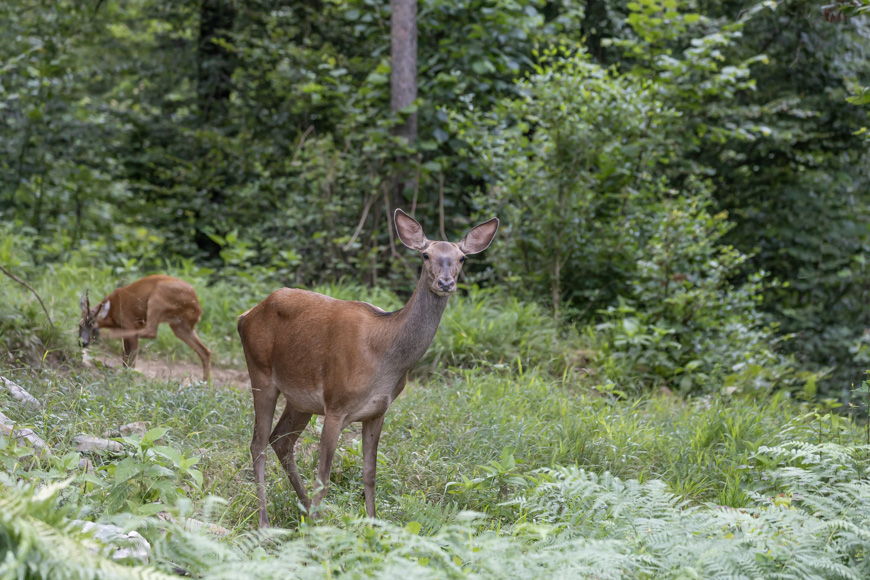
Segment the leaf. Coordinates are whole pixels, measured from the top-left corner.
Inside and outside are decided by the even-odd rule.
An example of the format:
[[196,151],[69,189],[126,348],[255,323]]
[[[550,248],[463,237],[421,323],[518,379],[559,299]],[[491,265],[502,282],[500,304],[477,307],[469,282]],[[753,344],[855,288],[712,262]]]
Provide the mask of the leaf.
[[146,466],[146,464],[140,463],[135,457],[128,457],[116,465],[114,475],[114,479],[116,483],[121,483],[129,480],[140,473]]
[[201,488],[203,481],[203,476],[201,471],[197,469],[189,469],[188,472],[194,480],[196,484],[198,489]]
[[171,447],[165,446],[155,446],[152,450],[157,454],[170,460],[175,467],[181,467],[183,459],[181,453]]
[[495,66],[488,60],[479,60],[472,63],[471,67],[474,72],[480,75],[490,74],[496,71]]
[[162,511],[166,510],[167,506],[164,504],[157,502],[132,507],[131,511],[139,515],[148,516],[152,516]]
[[414,535],[418,535],[420,533],[422,526],[419,522],[415,521],[411,521],[406,525],[405,530]]
[[143,436],[141,442],[143,446],[151,443],[162,438],[168,432],[168,428],[162,427],[157,427],[146,432]]

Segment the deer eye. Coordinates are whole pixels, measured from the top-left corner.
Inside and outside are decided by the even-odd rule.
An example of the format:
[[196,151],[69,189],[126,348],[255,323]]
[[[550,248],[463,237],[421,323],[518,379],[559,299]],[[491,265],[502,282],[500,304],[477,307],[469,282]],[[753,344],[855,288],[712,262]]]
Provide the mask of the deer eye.
[[460,263],[461,263],[465,262],[466,258],[466,256],[465,258],[464,256],[459,259]]
[[428,253],[423,253],[423,255],[424,259],[428,260],[429,258],[429,257]]

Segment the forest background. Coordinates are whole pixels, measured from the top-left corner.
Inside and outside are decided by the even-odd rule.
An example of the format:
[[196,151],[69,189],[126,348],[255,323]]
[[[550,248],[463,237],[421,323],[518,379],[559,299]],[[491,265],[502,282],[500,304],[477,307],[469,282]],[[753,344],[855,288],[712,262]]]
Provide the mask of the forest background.
[[[395,112],[390,105],[390,4],[374,0],[213,2],[4,2],[0,89],[0,221],[3,263],[25,277],[63,263],[110,267],[121,285],[149,272],[185,263],[213,281],[245,278],[303,287],[346,279],[409,294],[415,271],[393,239],[388,215],[395,206],[411,211],[435,238],[441,230],[453,240],[477,218],[499,215],[502,235],[483,260],[470,263],[467,281],[543,305],[563,324],[595,329],[597,350],[617,353],[642,384],[701,391],[715,374],[741,389],[785,388],[845,401],[870,361],[868,152],[866,108],[870,42],[866,18],[809,2],[722,2],[425,1],[418,6],[417,100]],[[6,303],[6,325],[29,326],[18,311],[33,307]],[[6,350],[18,351],[38,338],[6,332]],[[412,116],[420,129],[411,143],[397,134]]]
[[[0,277],[0,578],[330,578],[334,577],[853,578],[870,578],[870,390],[863,374],[870,366],[870,120],[870,0],[740,2],[727,0],[286,0],[6,0],[0,8],[0,266],[32,287]],[[340,441],[321,518],[313,525],[271,452],[267,464],[268,510],[276,529],[255,531],[257,506],[249,448],[253,410],[246,384],[235,318],[284,284],[397,310],[411,293],[420,264],[396,239],[390,217],[397,206],[417,217],[430,238],[456,240],[474,224],[497,215],[502,227],[488,251],[470,258],[434,341],[387,415],[378,456],[378,520],[362,519],[360,433],[351,426]],[[166,329],[141,345],[140,360],[177,373],[168,377],[118,368],[120,344],[105,339],[86,362],[76,341],[80,295],[88,288],[93,304],[119,286],[156,272],[192,282],[205,310],[196,330],[213,352],[213,384],[178,379],[199,361]],[[313,419],[300,440],[297,463],[309,487],[317,459],[318,422]]]

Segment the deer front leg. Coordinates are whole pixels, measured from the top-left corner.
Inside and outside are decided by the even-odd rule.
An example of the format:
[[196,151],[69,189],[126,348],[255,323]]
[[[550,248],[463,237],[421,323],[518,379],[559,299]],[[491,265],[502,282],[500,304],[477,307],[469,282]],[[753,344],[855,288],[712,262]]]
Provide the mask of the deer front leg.
[[318,507],[326,493],[328,488],[332,462],[337,445],[340,433],[344,426],[344,416],[326,415],[321,433],[319,464],[317,480],[315,484],[317,488],[312,504],[312,510]]
[[123,338],[123,360],[125,367],[134,368],[138,352],[138,337]]
[[165,317],[165,311],[158,301],[149,301],[146,310],[145,323],[142,328],[124,329],[111,329],[110,338],[128,338],[132,337],[153,339],[157,337],[159,324]]
[[362,439],[363,463],[363,477],[365,502],[367,517],[375,518],[375,496],[377,461],[377,452],[379,440],[384,420],[383,416],[363,422]]

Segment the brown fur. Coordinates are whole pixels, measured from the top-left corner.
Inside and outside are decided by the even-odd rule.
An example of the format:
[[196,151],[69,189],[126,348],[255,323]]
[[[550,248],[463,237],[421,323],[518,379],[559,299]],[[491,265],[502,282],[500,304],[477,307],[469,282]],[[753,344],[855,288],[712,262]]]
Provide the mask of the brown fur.
[[156,338],[159,323],[167,323],[177,337],[190,346],[202,361],[204,381],[208,381],[210,377],[210,352],[201,341],[194,330],[202,315],[202,309],[193,287],[185,281],[165,275],[153,275],[141,279],[127,286],[119,288],[100,302],[94,309],[90,309],[86,296],[82,302],[82,321],[80,325],[80,336],[85,347],[95,329],[106,330],[109,338],[123,338],[125,366],[134,366],[138,351],[138,339],[143,338]]
[[[415,291],[404,308],[391,314],[363,302],[338,300],[304,290],[283,288],[240,316],[238,326],[251,380],[255,411],[255,424],[251,450],[258,493],[260,526],[268,526],[265,498],[265,452],[269,443],[274,448],[296,492],[306,508],[319,504],[325,494],[339,433],[352,421],[363,422],[363,475],[366,512],[372,518],[375,514],[374,496],[377,447],[386,410],[404,388],[408,370],[423,356],[435,334],[448,299],[453,290],[466,253],[478,253],[488,246],[499,227],[496,218],[476,227],[459,244],[427,241],[419,224],[398,209],[395,218],[400,240],[423,256],[423,268]],[[324,415],[317,480],[319,487],[312,505],[299,476],[292,448],[313,414]],[[279,393],[286,399],[286,408],[273,431],[271,425]]]

